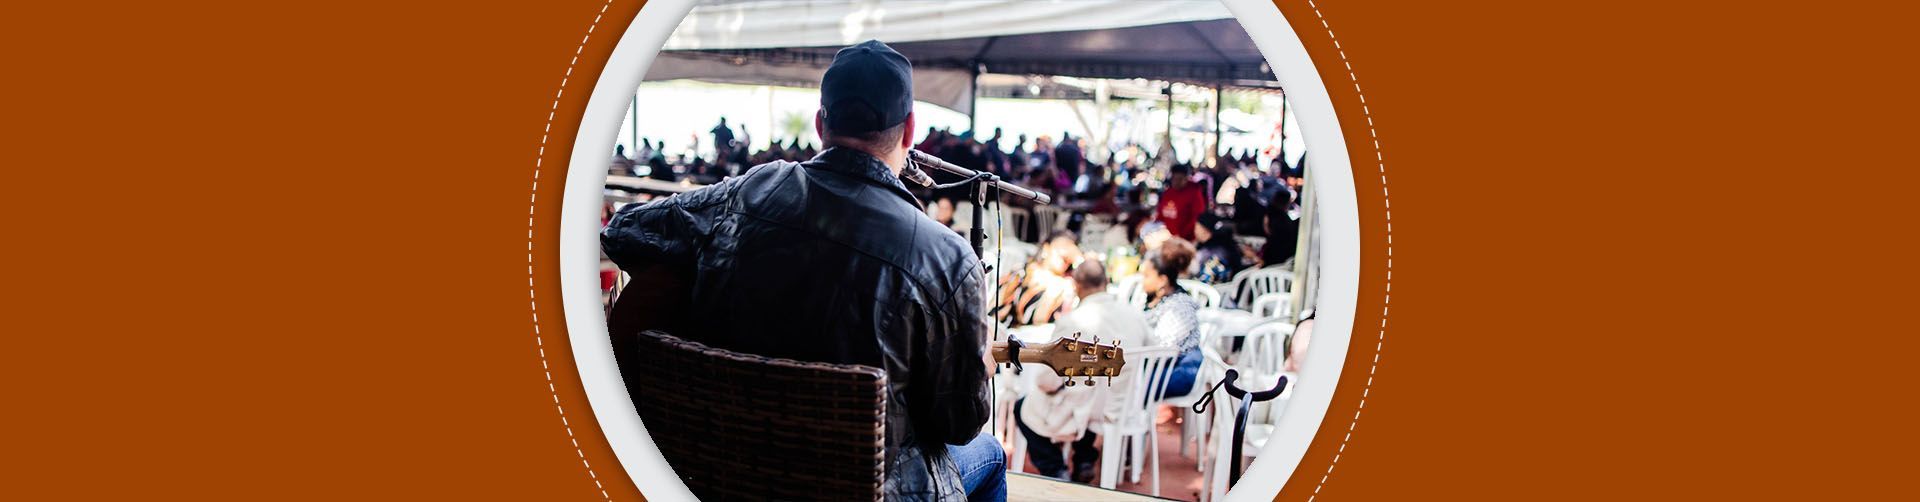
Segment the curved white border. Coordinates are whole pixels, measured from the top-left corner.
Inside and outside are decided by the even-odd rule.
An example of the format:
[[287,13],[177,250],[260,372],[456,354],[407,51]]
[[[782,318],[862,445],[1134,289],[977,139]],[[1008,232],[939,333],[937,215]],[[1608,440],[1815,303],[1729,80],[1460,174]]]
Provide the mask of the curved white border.
[[593,412],[617,459],[647,500],[665,502],[698,500],[673,472],[646,431],[625,388],[611,348],[599,292],[599,230],[607,161],[620,125],[648,66],[673,30],[693,7],[693,0],[653,0],[646,3],[620,39],[594,87],[580,123],[563,188],[559,247],[560,273],[564,313],[576,366]]
[[1300,125],[1311,164],[1319,222],[1321,277],[1314,334],[1302,372],[1276,428],[1280,434],[1269,440],[1258,457],[1224,500],[1270,500],[1296,469],[1326,415],[1350,345],[1358,290],[1360,245],[1356,190],[1347,148],[1329,93],[1297,34],[1270,0],[1223,0],[1260,49],[1284,88]]
[[[582,117],[565,181],[560,230],[560,265],[563,305],[575,362],[596,418],[622,466],[649,500],[671,501],[695,499],[670,469],[645,431],[624,386],[607,339],[598,286],[599,214],[606,171],[592,167],[604,163],[635,91],[657,51],[693,5],[693,0],[655,0],[647,3],[620,39],[595,86]],[[1244,26],[1262,27],[1247,30],[1286,89],[1300,123],[1312,165],[1319,172],[1314,179],[1320,221],[1321,285],[1315,341],[1309,348],[1309,360],[1277,428],[1283,434],[1270,441],[1227,500],[1263,499],[1279,491],[1294,471],[1325,416],[1350,343],[1357,298],[1360,249],[1357,204],[1350,159],[1330,97],[1300,39],[1274,5],[1263,0],[1222,0]]]

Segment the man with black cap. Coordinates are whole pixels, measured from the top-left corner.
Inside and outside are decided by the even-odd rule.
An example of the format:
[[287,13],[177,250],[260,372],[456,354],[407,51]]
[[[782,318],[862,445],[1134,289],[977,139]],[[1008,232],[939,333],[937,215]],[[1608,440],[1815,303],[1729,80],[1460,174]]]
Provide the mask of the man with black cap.
[[770,357],[820,362],[862,364],[883,368],[888,374],[886,496],[888,500],[1004,500],[1005,456],[996,439],[979,433],[990,414],[982,267],[962,237],[930,219],[901,181],[914,126],[911,69],[908,59],[876,40],[840,50],[823,77],[815,128],[827,148],[803,164],[775,160],[720,183],[641,206],[628,206],[614,216],[601,235],[604,253],[638,279],[634,284],[654,307],[676,314],[651,326],[620,326],[628,295],[614,309],[614,336],[637,329],[659,329],[718,348]]

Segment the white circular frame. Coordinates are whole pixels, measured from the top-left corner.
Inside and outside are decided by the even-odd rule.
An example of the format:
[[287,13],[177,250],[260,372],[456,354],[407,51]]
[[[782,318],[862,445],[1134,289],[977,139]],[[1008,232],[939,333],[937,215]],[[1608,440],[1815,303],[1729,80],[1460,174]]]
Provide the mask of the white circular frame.
[[[589,98],[576,136],[563,189],[560,234],[560,267],[563,307],[575,362],[591,407],[613,452],[647,499],[666,502],[696,499],[670,468],[645,430],[623,383],[610,346],[599,294],[599,216],[607,172],[602,167],[643,75],[669,35],[695,4],[694,0],[654,0],[646,3],[615,47]],[[1261,51],[1286,90],[1300,123],[1312,165],[1322,174],[1313,177],[1319,211],[1322,276],[1315,339],[1306,356],[1315,363],[1305,367],[1276,429],[1281,433],[1269,441],[1226,500],[1263,500],[1278,492],[1297,467],[1325,416],[1344,364],[1351,339],[1357,297],[1360,249],[1356,194],[1348,151],[1329,95],[1304,46],[1275,5],[1264,0],[1221,0],[1245,27]]]

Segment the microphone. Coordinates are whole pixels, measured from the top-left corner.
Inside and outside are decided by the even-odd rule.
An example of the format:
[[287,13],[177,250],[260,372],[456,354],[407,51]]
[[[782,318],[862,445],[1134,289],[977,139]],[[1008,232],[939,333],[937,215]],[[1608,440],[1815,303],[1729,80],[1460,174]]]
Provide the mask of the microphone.
[[[972,178],[978,176],[979,172],[952,164],[930,154],[917,150],[908,151],[910,169],[917,164],[922,167],[936,169],[967,178]],[[996,179],[991,182],[995,187],[1007,193],[1034,201],[1039,204],[1050,204],[1050,196],[1040,193],[1019,185]],[[927,176],[924,172],[918,169],[914,169],[919,176]],[[908,168],[903,168],[902,176],[907,177]],[[926,184],[930,187],[932,179],[928,177]]]
[[909,181],[923,187],[931,187],[936,183],[933,179],[921,169],[917,163],[910,160],[901,170],[899,176],[902,180]]

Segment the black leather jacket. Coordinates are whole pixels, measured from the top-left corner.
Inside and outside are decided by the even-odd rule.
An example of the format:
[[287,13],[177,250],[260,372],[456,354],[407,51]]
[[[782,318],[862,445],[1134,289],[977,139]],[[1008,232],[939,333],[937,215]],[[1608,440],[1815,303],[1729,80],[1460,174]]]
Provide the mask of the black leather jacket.
[[964,500],[966,495],[945,444],[965,444],[979,433],[990,412],[987,366],[983,359],[987,331],[982,289],[984,271],[962,237],[926,216],[920,205],[882,161],[856,149],[830,148],[804,164],[778,161],[754,167],[739,177],[652,203],[622,208],[602,232],[603,251],[621,268],[631,270],[662,263],[691,274],[691,309],[678,336],[733,351],[807,361],[872,365],[887,370],[890,389],[887,427],[888,455],[885,488],[887,500]]

